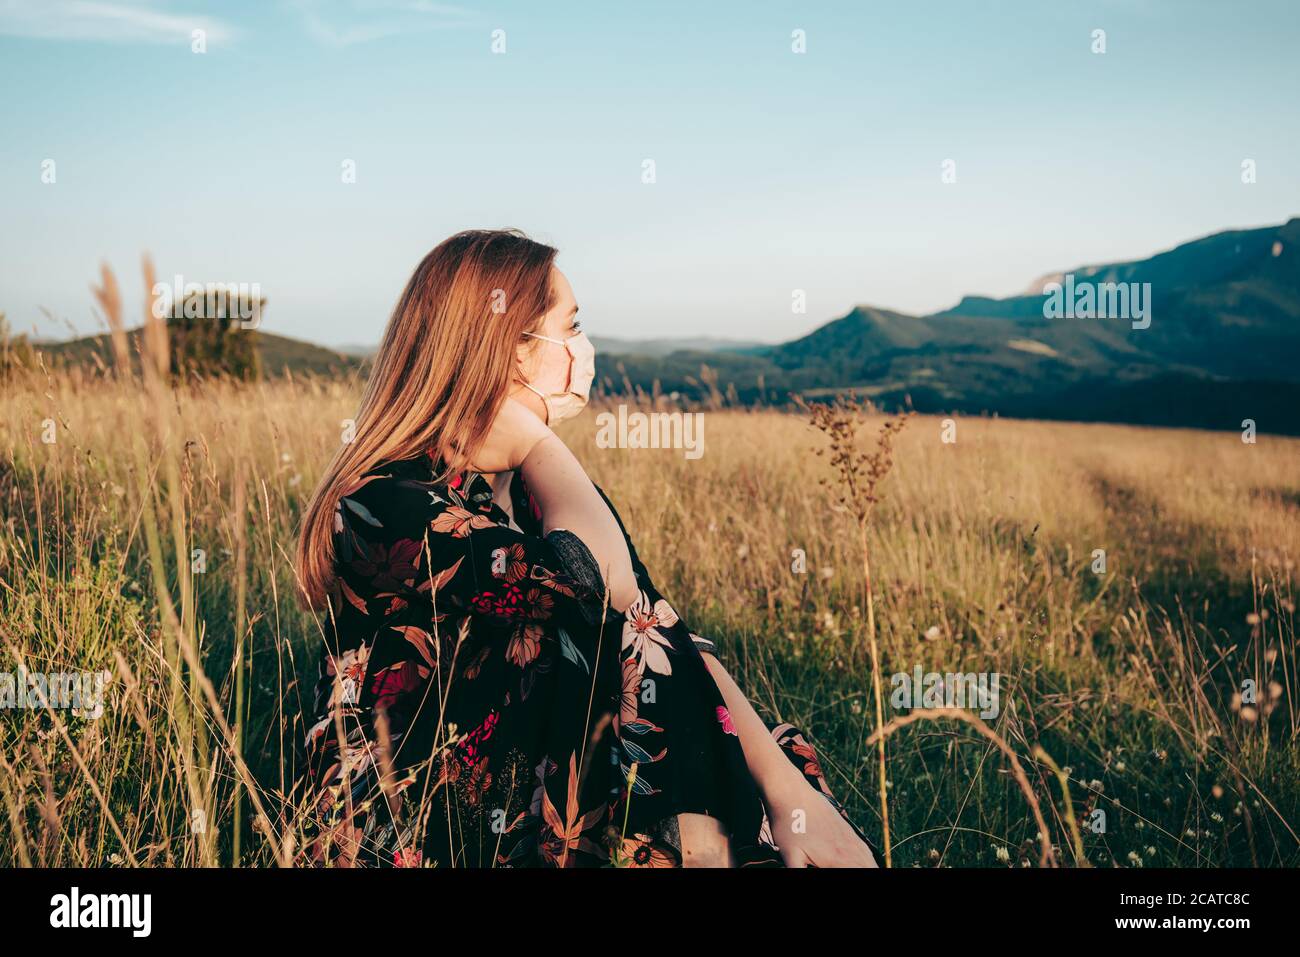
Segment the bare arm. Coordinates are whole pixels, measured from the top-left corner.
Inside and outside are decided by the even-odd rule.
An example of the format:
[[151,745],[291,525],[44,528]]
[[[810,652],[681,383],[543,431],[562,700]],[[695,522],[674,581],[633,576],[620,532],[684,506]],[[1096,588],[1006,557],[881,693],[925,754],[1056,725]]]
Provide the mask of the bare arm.
[[519,469],[542,511],[545,532],[563,529],[578,537],[594,557],[608,590],[610,605],[620,613],[637,599],[638,588],[625,538],[616,518],[571,451],[535,414],[515,398],[505,400],[486,439],[474,455],[474,467],[482,473],[493,474]]
[[589,549],[602,571],[613,608],[622,612],[637,599],[638,590],[625,538],[616,520],[579,463],[567,446],[548,429],[523,459],[520,470],[541,511],[545,533],[562,528],[577,536]]
[[703,653],[702,657],[723,698],[739,738],[748,768],[765,802],[770,803],[788,793],[800,794],[806,783],[802,775],[786,756],[763,722],[719,660],[712,653]]
[[741,743],[747,765],[763,800],[776,843],[787,866],[814,866],[877,867],[872,853],[842,817],[808,783],[784,753],[726,670],[712,653],[704,653],[702,657],[724,700]]

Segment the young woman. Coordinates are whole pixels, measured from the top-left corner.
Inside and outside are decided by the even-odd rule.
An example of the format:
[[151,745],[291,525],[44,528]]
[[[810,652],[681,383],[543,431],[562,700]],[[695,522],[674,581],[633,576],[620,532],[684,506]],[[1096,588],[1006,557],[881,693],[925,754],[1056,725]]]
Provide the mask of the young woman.
[[716,658],[711,642],[692,634],[650,579],[612,505],[550,428],[584,408],[594,375],[593,348],[579,328],[573,291],[554,263],[556,250],[512,231],[467,231],[440,243],[416,268],[388,324],[358,415],[355,440],[340,447],[304,517],[297,564],[305,594],[326,620],[315,713],[308,721],[304,859],[312,863],[465,866],[553,865],[712,866],[754,865],[875,866],[868,846],[833,803],[811,746],[788,724],[769,731]]

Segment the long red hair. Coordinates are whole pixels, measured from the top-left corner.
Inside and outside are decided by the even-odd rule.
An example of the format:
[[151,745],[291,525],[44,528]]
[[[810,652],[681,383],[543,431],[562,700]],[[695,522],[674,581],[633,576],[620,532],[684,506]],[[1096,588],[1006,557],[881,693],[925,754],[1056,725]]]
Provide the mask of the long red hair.
[[416,268],[393,311],[375,359],[356,420],[354,439],[340,447],[315,491],[302,522],[295,564],[309,604],[321,608],[334,584],[333,515],[339,501],[369,471],[382,463],[427,452],[443,464],[446,475],[463,470],[482,444],[508,393],[523,333],[536,330],[553,303],[551,275],[557,250],[513,230],[468,230],[452,236],[433,249]]

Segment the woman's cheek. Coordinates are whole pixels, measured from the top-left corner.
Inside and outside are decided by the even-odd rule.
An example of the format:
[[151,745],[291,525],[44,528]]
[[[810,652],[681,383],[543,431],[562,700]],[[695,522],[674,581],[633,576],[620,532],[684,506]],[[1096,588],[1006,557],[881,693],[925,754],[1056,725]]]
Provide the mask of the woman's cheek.
[[540,363],[535,376],[531,381],[535,388],[546,394],[559,393],[566,391],[568,385],[569,363],[567,354],[559,361],[548,358]]

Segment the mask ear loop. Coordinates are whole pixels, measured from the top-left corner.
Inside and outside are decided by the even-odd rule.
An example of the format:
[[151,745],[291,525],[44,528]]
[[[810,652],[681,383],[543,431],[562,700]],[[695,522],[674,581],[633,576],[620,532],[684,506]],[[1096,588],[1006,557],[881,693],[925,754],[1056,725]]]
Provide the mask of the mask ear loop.
[[567,340],[555,338],[534,333],[526,332],[524,336],[561,345],[565,345],[567,349]]
[[[521,362],[516,357],[516,364],[514,368],[513,381],[537,395],[541,401],[546,414],[545,419],[545,423],[549,425],[551,414],[550,404],[547,400],[546,396],[530,383],[524,379],[521,373]],[[525,335],[531,335],[526,332]]]
[[[512,375],[512,381],[517,384],[536,392],[524,376],[522,372],[522,362],[516,354],[516,360]],[[537,337],[532,333],[524,332],[521,337]]]

